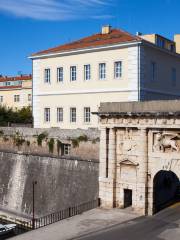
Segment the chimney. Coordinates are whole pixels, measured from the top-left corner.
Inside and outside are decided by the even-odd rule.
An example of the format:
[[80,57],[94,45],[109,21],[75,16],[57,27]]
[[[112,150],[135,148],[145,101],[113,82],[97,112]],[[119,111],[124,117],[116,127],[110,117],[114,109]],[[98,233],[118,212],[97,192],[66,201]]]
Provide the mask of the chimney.
[[102,29],[102,34],[110,34],[111,32],[111,26],[109,25],[105,25],[107,26],[103,26]]
[[142,33],[140,32],[136,32],[136,36],[142,36]]
[[176,44],[176,53],[180,54],[180,34],[176,34],[175,36],[174,34],[174,41]]

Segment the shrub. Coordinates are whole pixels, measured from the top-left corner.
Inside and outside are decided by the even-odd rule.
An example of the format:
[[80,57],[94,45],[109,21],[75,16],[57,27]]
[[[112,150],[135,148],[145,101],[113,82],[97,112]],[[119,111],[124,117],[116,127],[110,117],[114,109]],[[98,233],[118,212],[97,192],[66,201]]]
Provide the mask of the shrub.
[[0,136],[4,135],[4,134],[3,130],[0,130]]
[[37,136],[37,142],[38,146],[42,146],[42,141],[49,135],[45,132],[42,133]]
[[54,139],[52,137],[48,143],[49,149],[49,153],[53,153],[54,149]]
[[57,140],[57,149],[58,157],[60,152],[60,151],[62,144],[63,143],[59,140]]
[[11,108],[7,108],[6,106],[0,106],[0,125],[3,126],[7,126],[9,122],[10,123],[19,123],[28,124],[32,124],[32,111],[30,107],[24,107],[18,110],[15,110]]
[[79,142],[87,142],[88,140],[88,139],[87,135],[82,135],[78,137]]

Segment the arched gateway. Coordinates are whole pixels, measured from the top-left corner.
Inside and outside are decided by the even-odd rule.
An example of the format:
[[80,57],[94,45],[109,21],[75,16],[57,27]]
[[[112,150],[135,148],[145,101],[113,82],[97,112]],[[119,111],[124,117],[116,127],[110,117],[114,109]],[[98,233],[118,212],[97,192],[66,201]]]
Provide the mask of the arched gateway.
[[175,195],[179,188],[180,168],[180,101],[152,101],[147,102],[115,103],[102,103],[97,114],[100,116],[101,132],[100,150],[99,195],[103,207],[115,207],[122,208],[131,206],[138,213],[150,215],[165,207],[176,199]]
[[179,186],[180,184],[179,179],[175,173],[171,171],[167,171],[161,170],[155,175],[153,182],[153,212],[155,213],[164,208],[168,206],[177,200],[178,196]]

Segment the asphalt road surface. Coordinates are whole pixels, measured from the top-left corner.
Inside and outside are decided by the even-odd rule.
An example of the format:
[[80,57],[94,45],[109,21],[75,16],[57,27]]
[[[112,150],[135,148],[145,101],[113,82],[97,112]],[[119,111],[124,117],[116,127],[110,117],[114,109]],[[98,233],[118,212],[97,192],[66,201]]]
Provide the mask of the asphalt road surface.
[[116,226],[106,230],[82,237],[75,239],[84,240],[180,240],[180,203],[178,203],[164,210],[153,216],[149,217],[140,217],[122,224]]

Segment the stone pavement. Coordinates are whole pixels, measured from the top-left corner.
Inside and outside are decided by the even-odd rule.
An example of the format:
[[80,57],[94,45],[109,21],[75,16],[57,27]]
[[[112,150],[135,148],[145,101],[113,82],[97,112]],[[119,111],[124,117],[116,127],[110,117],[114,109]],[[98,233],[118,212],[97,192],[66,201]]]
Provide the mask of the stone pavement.
[[93,232],[97,232],[111,227],[116,225],[139,217],[138,215],[132,212],[127,210],[117,209],[101,209],[97,208],[76,216],[70,218],[36,230],[18,236],[10,239],[17,240],[68,240],[88,234]]

